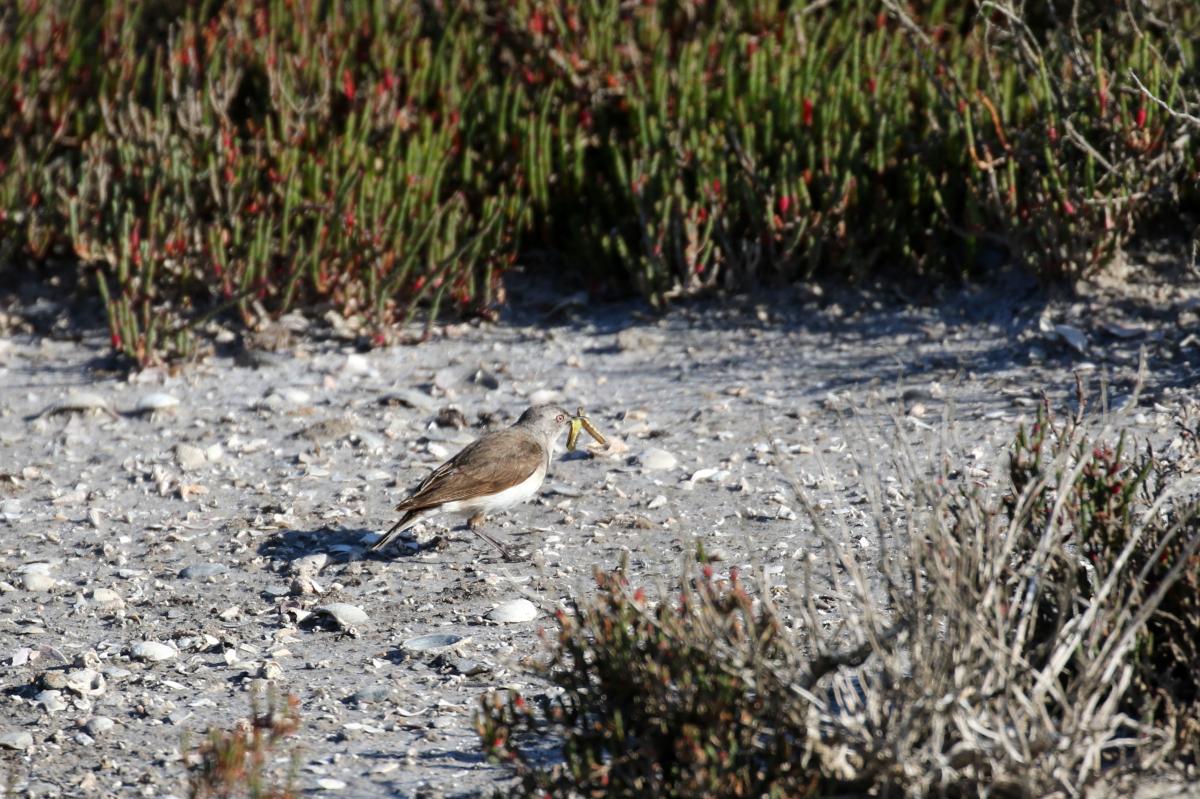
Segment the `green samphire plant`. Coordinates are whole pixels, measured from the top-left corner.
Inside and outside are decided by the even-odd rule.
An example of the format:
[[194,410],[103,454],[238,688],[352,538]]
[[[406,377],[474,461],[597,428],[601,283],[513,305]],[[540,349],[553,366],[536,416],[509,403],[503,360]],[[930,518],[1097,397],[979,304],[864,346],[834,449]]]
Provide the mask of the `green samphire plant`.
[[789,3],[755,0],[705,4],[469,0],[452,4],[238,0],[175,2],[18,0],[0,11],[0,266],[67,262],[105,302],[114,347],[139,363],[190,354],[198,327],[218,314],[252,322],[298,307],[331,309],[355,321],[366,340],[384,344],[415,314],[493,314],[504,269],[521,258],[593,288],[631,286],[656,302],[716,287],[746,287],[805,277],[851,279],[884,272],[957,280],[1008,256],[1051,278],[1082,276],[1106,266],[1128,240],[1196,205],[1197,151],[1187,118],[1171,113],[1198,97],[1194,44],[1200,9],[1181,0],[1122,6],[1090,2],[1026,13],[1005,1]]

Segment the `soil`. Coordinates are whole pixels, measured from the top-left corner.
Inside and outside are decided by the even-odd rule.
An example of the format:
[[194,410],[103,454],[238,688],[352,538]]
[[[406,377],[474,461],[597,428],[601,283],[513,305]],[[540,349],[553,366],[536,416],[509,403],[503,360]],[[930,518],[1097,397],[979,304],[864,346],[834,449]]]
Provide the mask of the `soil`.
[[[482,757],[472,718],[482,693],[500,686],[539,690],[528,666],[556,609],[592,591],[591,572],[628,560],[632,578],[652,586],[668,584],[696,541],[787,593],[801,559],[825,546],[848,547],[868,561],[888,548],[871,518],[868,485],[896,482],[901,438],[929,465],[950,456],[981,483],[1002,477],[1006,444],[1045,397],[1060,413],[1077,403],[1077,387],[1107,422],[1166,444],[1196,378],[1199,304],[1195,278],[1158,280],[1142,275],[1132,283],[1089,288],[1071,300],[1053,301],[1019,277],[952,292],[918,307],[891,293],[795,288],[774,295],[683,305],[660,317],[632,302],[595,307],[519,286],[502,323],[442,326],[426,344],[361,351],[338,325],[285,317],[281,335],[238,342],[219,333],[214,353],[196,364],[127,374],[111,366],[103,335],[76,329],[50,300],[14,299],[8,306],[10,334],[0,339],[0,737],[0,769],[21,796],[187,796],[186,752],[211,725],[228,728],[249,712],[252,697],[270,686],[299,698],[297,787],[308,793],[354,796],[474,795],[503,785],[509,774]],[[406,545],[375,558],[365,548],[394,521],[393,506],[438,463],[487,429],[511,423],[532,400],[585,409],[612,444],[558,455],[538,499],[490,519],[484,529],[527,557],[511,563],[452,519],[426,522]],[[540,613],[532,622],[496,623],[485,617],[498,603],[529,599]],[[803,487],[832,534],[823,541],[798,505],[788,477]],[[405,642],[431,633],[462,637],[448,650],[415,652]],[[337,603],[355,606],[367,616],[338,623],[315,609]],[[102,676],[80,691],[61,682],[88,667]]]

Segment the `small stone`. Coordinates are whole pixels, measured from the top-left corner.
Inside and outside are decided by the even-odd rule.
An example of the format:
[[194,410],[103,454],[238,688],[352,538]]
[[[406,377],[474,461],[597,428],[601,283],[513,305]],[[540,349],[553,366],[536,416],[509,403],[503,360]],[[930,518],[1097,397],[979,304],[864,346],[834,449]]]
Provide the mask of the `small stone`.
[[0,733],[0,748],[18,751],[25,751],[33,746],[33,738],[31,733],[23,731],[14,732]]
[[106,400],[99,395],[91,392],[72,392],[62,401],[53,405],[45,411],[43,415],[49,415],[65,413],[85,413],[95,411],[103,412],[113,416],[113,413]]
[[543,405],[561,401],[562,395],[560,391],[549,389],[541,389],[531,393],[528,398],[529,405]]
[[677,466],[678,462],[677,458],[671,453],[665,450],[658,448],[651,448],[646,450],[638,457],[638,461],[645,470],[650,471],[665,471],[673,469]]
[[527,599],[519,598],[501,604],[484,615],[486,619],[500,623],[517,623],[529,621],[537,617],[538,611],[535,605]]
[[444,633],[435,633],[412,638],[402,642],[401,647],[407,651],[415,653],[429,653],[447,650],[468,641],[470,637]]
[[333,619],[339,629],[345,629],[366,623],[369,619],[368,615],[359,607],[346,603],[340,603],[334,602],[314,608],[314,613],[328,617]]
[[657,495],[646,504],[646,508],[649,510],[655,510],[666,505],[668,501],[666,497],[660,494],[661,495]]
[[114,590],[107,588],[96,588],[91,593],[91,600],[99,607],[106,610],[116,610],[124,607],[124,602],[119,593]]
[[22,585],[25,590],[33,592],[44,592],[49,591],[56,585],[57,580],[48,574],[41,572],[28,572],[22,576]]
[[310,395],[305,391],[301,389],[292,387],[280,387],[271,389],[267,394],[267,398],[275,397],[288,404],[295,405],[305,405],[309,403],[311,399]]
[[661,345],[661,338],[636,327],[631,327],[618,332],[616,336],[616,349],[622,352],[632,352],[643,351],[649,353],[657,352]]
[[151,662],[161,662],[175,658],[179,654],[173,647],[154,641],[142,641],[134,645],[132,649],[132,656],[136,659]]
[[224,564],[218,563],[203,563],[199,564],[194,564],[184,568],[179,573],[179,577],[183,579],[196,580],[211,578],[229,572],[229,567]]
[[364,687],[355,692],[352,696],[352,700],[358,704],[373,704],[391,699],[392,693],[390,686],[383,684],[373,684]]
[[474,676],[490,672],[492,668],[487,664],[480,661],[469,659],[461,659],[453,664],[454,670],[459,674],[466,676]]
[[434,420],[437,426],[443,428],[463,429],[469,425],[468,421],[462,411],[454,407],[445,407],[439,411]]
[[328,555],[325,553],[317,553],[292,560],[289,564],[289,569],[291,574],[299,576],[315,576],[324,568],[328,561]]
[[207,457],[204,451],[198,447],[190,444],[180,444],[176,446],[175,453],[177,462],[181,469],[188,471],[196,470],[204,466],[207,462]]
[[180,403],[179,399],[164,392],[153,392],[140,397],[133,409],[134,414],[148,414],[170,410],[174,410]]
[[56,670],[44,672],[41,676],[40,683],[43,688],[53,690],[59,690],[67,688],[67,676],[64,671]]
[[345,788],[347,784],[343,781],[338,779],[327,777],[317,779],[317,785],[322,789],[332,791],[341,790]]
[[436,372],[434,376],[433,383],[437,388],[446,391],[451,389],[463,382],[467,376],[463,369],[454,367],[446,367]]
[[402,406],[424,411],[431,411],[435,405],[434,400],[428,395],[418,391],[409,389],[402,389],[380,398],[379,402],[385,405]]
[[485,370],[480,369],[474,373],[472,379],[475,384],[483,386],[486,390],[497,390],[500,386],[499,378],[493,373]]
[[9,498],[0,503],[0,515],[6,520],[10,522],[19,520],[22,514],[22,504],[20,500],[13,498]]
[[106,688],[106,681],[101,673],[91,668],[82,668],[70,672],[66,677],[66,688],[83,697],[94,697],[102,695]]
[[43,690],[34,697],[34,701],[39,704],[50,714],[67,709],[67,704],[62,698],[62,692],[58,690]]
[[115,723],[111,718],[104,716],[95,716],[84,725],[84,729],[93,737],[99,737],[110,731],[114,728]]
[[365,375],[369,374],[373,371],[369,361],[363,355],[356,353],[350,353],[346,358],[341,368],[342,373],[348,375]]

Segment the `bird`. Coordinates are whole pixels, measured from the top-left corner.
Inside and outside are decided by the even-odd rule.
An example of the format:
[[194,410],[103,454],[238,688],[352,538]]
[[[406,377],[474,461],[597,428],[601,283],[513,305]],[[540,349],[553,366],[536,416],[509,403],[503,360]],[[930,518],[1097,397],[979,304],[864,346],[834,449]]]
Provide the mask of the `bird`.
[[383,550],[403,531],[417,522],[441,513],[469,516],[468,527],[482,539],[498,549],[507,560],[513,559],[505,546],[479,529],[486,514],[526,501],[536,495],[546,476],[558,437],[569,427],[574,417],[562,408],[552,405],[537,405],[527,408],[512,426],[483,435],[434,470],[395,510],[402,513],[401,518],[369,548],[373,553]]

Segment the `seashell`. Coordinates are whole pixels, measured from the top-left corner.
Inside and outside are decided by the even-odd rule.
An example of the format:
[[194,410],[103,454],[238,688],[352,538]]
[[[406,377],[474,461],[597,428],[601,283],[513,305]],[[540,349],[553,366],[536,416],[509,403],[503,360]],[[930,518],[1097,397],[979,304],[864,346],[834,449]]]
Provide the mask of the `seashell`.
[[179,654],[173,647],[154,641],[142,641],[134,645],[131,651],[132,656],[137,659],[150,662],[161,662],[175,658]]
[[131,412],[140,415],[172,410],[178,407],[180,403],[179,399],[165,392],[152,392],[139,398]]
[[345,629],[366,623],[369,619],[368,615],[362,609],[350,604],[335,602],[316,607],[312,610],[316,614],[332,618],[339,629]]
[[491,621],[501,623],[517,623],[530,621],[538,616],[538,611],[535,605],[527,599],[519,598],[501,604],[485,614],[485,618]]
[[440,633],[435,633],[411,638],[401,643],[401,647],[405,650],[412,653],[427,653],[444,651],[452,648],[469,640],[469,636],[461,636],[456,634]]

